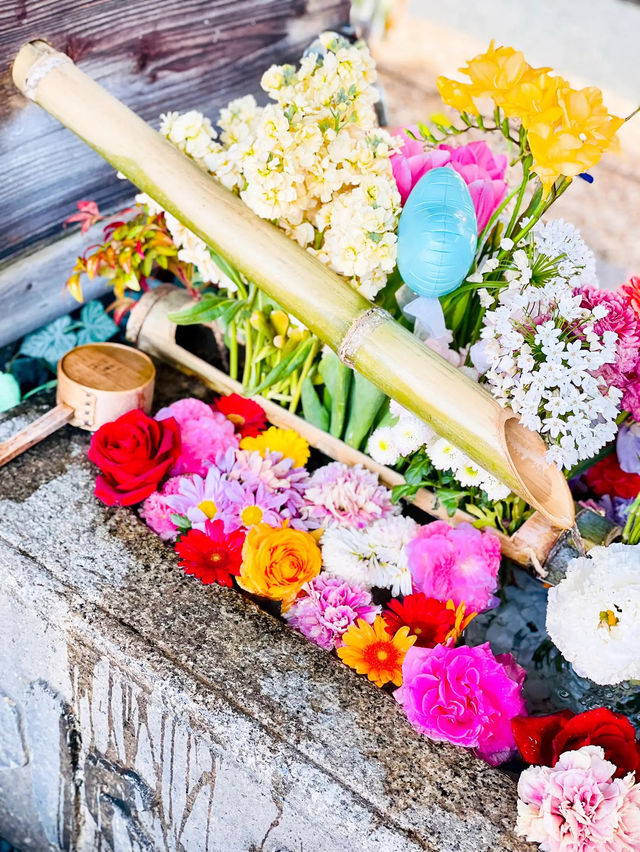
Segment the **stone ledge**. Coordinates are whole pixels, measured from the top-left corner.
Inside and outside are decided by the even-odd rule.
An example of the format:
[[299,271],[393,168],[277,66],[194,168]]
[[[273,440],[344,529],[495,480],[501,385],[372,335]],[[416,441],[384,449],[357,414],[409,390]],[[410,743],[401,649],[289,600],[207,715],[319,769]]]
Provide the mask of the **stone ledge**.
[[[203,585],[179,571],[173,551],[148,530],[130,509],[106,509],[92,497],[93,473],[85,455],[90,436],[68,427],[0,471],[0,572],[2,576],[0,677],[5,701],[21,718],[25,761],[0,759],[0,832],[22,848],[64,848],[72,836],[78,849],[92,849],[98,818],[113,849],[270,850],[415,852],[521,852],[534,848],[514,836],[515,786],[511,779],[454,747],[432,743],[414,732],[393,699],[264,612],[239,592]],[[206,391],[174,373],[163,371],[157,400]],[[0,422],[0,440],[13,431],[14,416]],[[36,416],[37,403],[18,411],[18,419]],[[45,733],[60,724],[60,743]],[[174,747],[166,751],[169,729]]]

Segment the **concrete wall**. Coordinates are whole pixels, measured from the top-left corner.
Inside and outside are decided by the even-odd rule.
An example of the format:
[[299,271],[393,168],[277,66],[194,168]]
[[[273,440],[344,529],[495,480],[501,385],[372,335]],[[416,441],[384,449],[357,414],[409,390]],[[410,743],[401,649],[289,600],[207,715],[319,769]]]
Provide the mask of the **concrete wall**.
[[[232,590],[205,586],[183,575],[170,548],[148,531],[129,509],[108,510],[92,498],[93,471],[86,458],[88,434],[67,428],[0,471],[0,834],[24,850],[202,850],[208,852],[360,852],[495,852],[533,848],[514,837],[515,789],[511,779],[456,749],[431,743],[414,732],[393,700]],[[37,413],[33,404],[0,422],[0,440]],[[185,395],[184,379],[165,372],[159,397]]]

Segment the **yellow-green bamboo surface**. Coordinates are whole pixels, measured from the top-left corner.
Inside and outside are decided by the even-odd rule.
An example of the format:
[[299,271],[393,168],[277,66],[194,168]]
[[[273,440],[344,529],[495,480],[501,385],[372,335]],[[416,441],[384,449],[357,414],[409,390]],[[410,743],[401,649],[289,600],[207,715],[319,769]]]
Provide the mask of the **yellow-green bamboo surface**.
[[574,505],[563,474],[545,461],[545,448],[541,438],[520,425],[512,411],[503,409],[487,392],[424,345],[383,311],[371,312],[371,304],[339,276],[328,269],[270,223],[260,219],[236,197],[198,167],[135,114],[46,43],[40,41],[24,44],[14,62],[13,74],[16,87],[59,120],[238,269],[381,389],[418,415],[560,527],[569,528],[574,522]]

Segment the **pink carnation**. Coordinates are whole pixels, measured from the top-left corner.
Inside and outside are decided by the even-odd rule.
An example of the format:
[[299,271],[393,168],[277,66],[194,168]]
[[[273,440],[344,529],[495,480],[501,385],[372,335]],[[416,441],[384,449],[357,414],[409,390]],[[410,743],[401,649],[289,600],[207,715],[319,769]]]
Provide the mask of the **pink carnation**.
[[181,476],[175,476],[166,481],[159,492],[154,492],[144,502],[140,510],[140,515],[151,529],[164,540],[175,540],[177,533],[177,527],[171,520],[171,516],[176,511],[166,502],[165,497],[179,493]]
[[494,656],[488,643],[475,647],[448,647],[441,644],[431,648],[413,646],[407,651],[403,665],[403,684],[393,695],[403,707],[409,720],[417,730],[434,740],[448,742],[473,749],[475,754],[492,765],[498,765],[517,753],[511,726],[511,719],[527,712],[521,693],[525,672],[509,655]]
[[291,626],[298,630],[311,641],[328,650],[332,650],[342,644],[342,637],[349,627],[360,619],[372,624],[380,610],[373,602],[370,592],[365,588],[325,574],[320,574],[303,587],[301,594],[285,615]]
[[498,601],[493,594],[497,588],[497,578],[500,565],[501,552],[499,539],[489,530],[482,532],[465,522],[454,528],[444,521],[436,521],[419,528],[417,535],[407,545],[408,564],[412,577],[414,591],[423,592],[426,596],[445,602],[451,599],[456,606],[464,602],[469,610],[479,612],[497,605]]
[[390,491],[379,483],[377,476],[360,465],[349,466],[339,462],[332,462],[316,470],[309,479],[305,493],[305,508],[302,515],[308,520],[310,528],[338,526],[354,529],[364,529],[375,521],[398,513],[399,508],[392,503]]
[[171,416],[179,423],[182,448],[181,454],[171,472],[175,475],[186,473],[204,475],[214,463],[218,453],[238,446],[239,438],[231,421],[221,412],[214,411],[205,403],[193,398],[187,398],[176,402],[169,406],[161,409],[156,415],[156,420],[163,420]]
[[[444,144],[426,153],[421,142],[408,136],[403,130],[397,134],[404,140],[401,149],[392,155],[391,160],[393,173],[404,205],[412,189],[421,177],[431,169],[448,165],[455,169],[463,178],[469,189],[476,213],[478,231],[482,231],[488,222],[492,214],[505,198],[507,190],[507,184],[504,178],[508,159],[503,155],[494,155],[488,145],[482,140],[455,147]],[[418,127],[408,127],[410,131],[419,137]]]
[[606,331],[614,331],[618,336],[616,351],[617,356],[615,366],[620,373],[625,373],[635,368],[640,342],[640,321],[636,315],[628,298],[622,293],[598,289],[596,286],[582,288],[582,307],[591,309],[597,305],[604,305],[608,310],[607,316],[596,321],[594,325],[594,331],[600,336]]
[[629,852],[640,849],[640,785],[634,783],[634,777],[631,773],[623,778],[613,778],[616,768],[614,764],[604,759],[604,749],[598,746],[584,746],[579,749],[563,753],[554,767],[534,766],[523,771],[518,784],[518,814],[516,833],[530,841],[539,843],[545,852]]

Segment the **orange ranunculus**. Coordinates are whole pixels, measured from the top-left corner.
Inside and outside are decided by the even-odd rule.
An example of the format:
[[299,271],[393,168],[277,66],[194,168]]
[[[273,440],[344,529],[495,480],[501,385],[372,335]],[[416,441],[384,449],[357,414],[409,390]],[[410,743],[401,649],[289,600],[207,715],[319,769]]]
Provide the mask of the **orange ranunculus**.
[[242,567],[236,582],[248,592],[282,602],[283,608],[288,608],[297,596],[303,584],[309,581],[319,574],[322,562],[320,549],[314,537],[307,532],[286,527],[274,528],[262,523],[251,528],[246,536],[242,554]]

